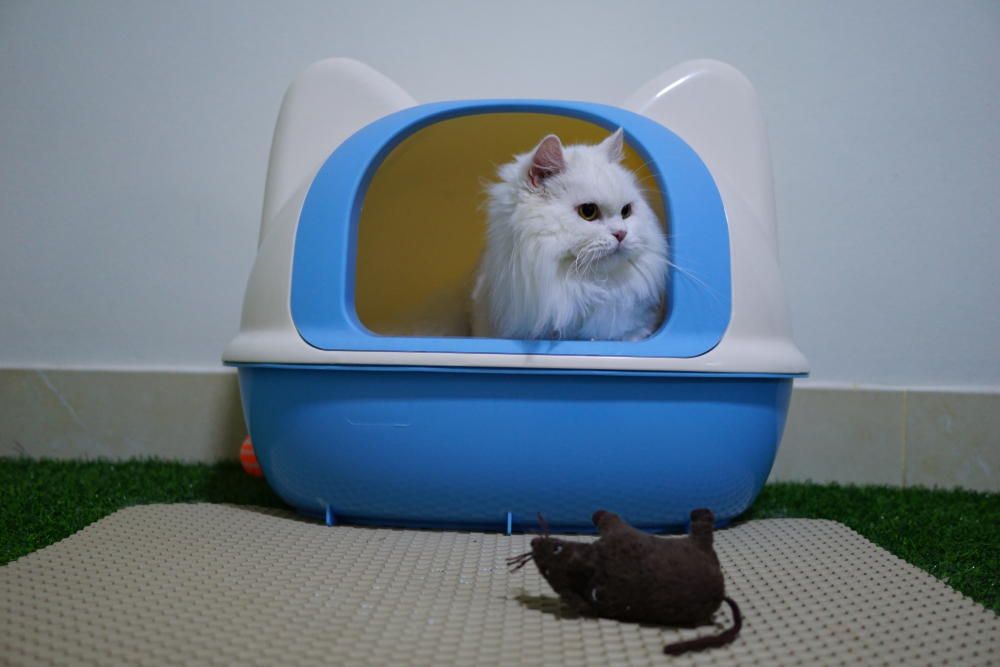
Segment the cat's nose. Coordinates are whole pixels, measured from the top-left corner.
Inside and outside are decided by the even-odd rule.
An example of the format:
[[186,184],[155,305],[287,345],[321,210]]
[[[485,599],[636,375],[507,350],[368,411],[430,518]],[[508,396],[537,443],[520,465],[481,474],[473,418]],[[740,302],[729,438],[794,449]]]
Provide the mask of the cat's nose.
[[611,233],[617,240],[620,244],[626,236],[627,232],[626,230],[618,230]]

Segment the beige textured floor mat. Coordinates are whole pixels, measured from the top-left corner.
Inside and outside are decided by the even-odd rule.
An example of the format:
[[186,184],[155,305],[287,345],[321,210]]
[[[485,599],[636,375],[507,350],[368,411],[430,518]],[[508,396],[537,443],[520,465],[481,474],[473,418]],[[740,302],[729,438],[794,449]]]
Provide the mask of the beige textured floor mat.
[[[206,504],[139,506],[119,511],[61,542],[0,568],[0,663],[16,665],[452,665],[1000,665],[1000,619],[922,571],[894,557],[837,522],[787,519],[753,522],[717,532],[716,547],[727,578],[727,591],[740,605],[746,619],[740,637],[728,647],[672,658],[662,655],[663,643],[718,631],[713,627],[678,630],[581,617],[562,606],[532,565],[509,575],[504,560],[525,550],[530,536],[384,529],[343,526],[331,528],[281,512]],[[721,611],[716,620],[727,627],[731,619]]]

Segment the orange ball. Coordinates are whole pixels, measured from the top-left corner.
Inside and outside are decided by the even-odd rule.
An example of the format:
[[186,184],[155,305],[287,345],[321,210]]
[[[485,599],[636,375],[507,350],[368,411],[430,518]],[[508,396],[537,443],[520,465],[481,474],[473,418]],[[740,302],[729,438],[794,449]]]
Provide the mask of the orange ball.
[[259,465],[256,457],[254,453],[250,437],[248,435],[242,443],[240,451],[240,459],[243,466],[244,470],[253,476],[259,478],[263,478],[263,473]]

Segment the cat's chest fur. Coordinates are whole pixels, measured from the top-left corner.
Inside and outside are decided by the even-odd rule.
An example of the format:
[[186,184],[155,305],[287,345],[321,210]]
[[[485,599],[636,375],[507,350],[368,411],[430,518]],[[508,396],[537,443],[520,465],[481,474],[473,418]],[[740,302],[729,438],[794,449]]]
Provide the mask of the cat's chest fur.
[[498,169],[500,181],[489,188],[487,244],[476,270],[471,291],[472,331],[474,336],[532,339],[639,340],[653,333],[662,319],[667,265],[667,244],[655,215],[646,202],[633,174],[619,164],[622,158],[622,131],[617,131],[600,145],[563,147],[556,136],[546,137],[535,150]]
[[[511,303],[521,295],[511,294],[493,295],[494,301],[505,301],[509,310],[521,314],[521,318],[505,322],[506,330],[499,331],[488,308],[473,308],[472,332],[474,336],[488,337],[533,338],[560,340],[640,340],[649,336],[662,319],[662,301],[657,294],[642,299],[642,286],[636,287],[628,284],[591,282],[555,273],[549,276],[538,294],[523,297],[526,303],[518,304]],[[488,288],[488,277],[480,273],[473,291],[474,298]]]

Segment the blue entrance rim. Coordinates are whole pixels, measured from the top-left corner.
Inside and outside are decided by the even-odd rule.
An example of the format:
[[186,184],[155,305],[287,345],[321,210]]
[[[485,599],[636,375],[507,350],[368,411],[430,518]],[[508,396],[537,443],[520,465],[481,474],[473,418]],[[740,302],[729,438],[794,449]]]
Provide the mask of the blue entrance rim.
[[[723,202],[710,172],[694,151],[679,137],[654,121],[620,108],[590,103],[537,100],[483,100],[438,103],[418,106],[389,115],[357,131],[331,154],[310,186],[301,211],[295,241],[290,304],[293,320],[302,338],[313,347],[325,350],[541,354],[689,358],[704,354],[719,344],[731,316],[731,278],[728,228]],[[612,130],[623,127],[626,141],[648,165],[663,196],[668,218],[672,268],[667,282],[668,313],[662,329],[643,341],[535,341],[470,338],[420,338],[381,336],[368,331],[358,319],[354,304],[358,224],[362,202],[375,172],[396,146],[420,129],[455,117],[497,113],[536,113],[572,117]]]

